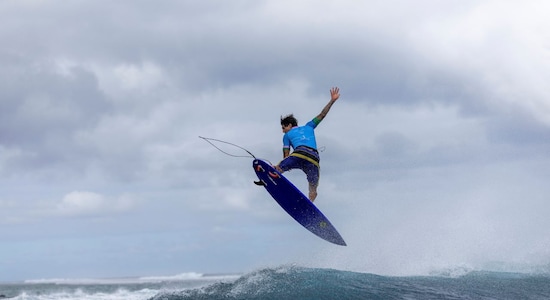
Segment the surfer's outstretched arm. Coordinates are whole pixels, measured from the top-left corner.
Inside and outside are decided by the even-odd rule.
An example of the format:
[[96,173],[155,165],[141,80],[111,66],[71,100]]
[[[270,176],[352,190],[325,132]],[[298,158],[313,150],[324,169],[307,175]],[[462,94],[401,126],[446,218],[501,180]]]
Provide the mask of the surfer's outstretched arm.
[[331,98],[329,102],[323,109],[320,114],[315,118],[317,118],[319,122],[325,118],[333,104],[338,100],[339,96],[340,96],[338,87],[334,87],[330,89],[331,97]]

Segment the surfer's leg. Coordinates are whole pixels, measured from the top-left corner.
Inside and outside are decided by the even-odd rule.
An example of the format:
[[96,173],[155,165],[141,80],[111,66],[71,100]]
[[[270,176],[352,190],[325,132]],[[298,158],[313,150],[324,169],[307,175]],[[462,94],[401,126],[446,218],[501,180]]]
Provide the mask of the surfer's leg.
[[313,202],[317,196],[317,189],[319,182],[319,167],[310,162],[305,162],[303,166],[303,170],[306,174],[308,183],[309,183],[309,199]]
[[288,171],[292,169],[295,169],[300,167],[299,163],[302,160],[293,156],[289,156],[285,158],[278,164],[273,167],[279,172],[282,173]]

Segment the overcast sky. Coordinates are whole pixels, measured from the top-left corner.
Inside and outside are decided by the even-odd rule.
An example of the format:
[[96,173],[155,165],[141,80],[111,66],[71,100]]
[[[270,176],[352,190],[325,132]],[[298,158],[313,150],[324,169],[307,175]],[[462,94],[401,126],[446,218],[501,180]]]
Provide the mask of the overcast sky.
[[[0,281],[31,279],[170,275],[188,272],[244,272],[262,267],[290,264],[393,275],[427,274],[444,270],[485,269],[550,272],[550,31],[548,1],[432,1],[257,1],[178,1],[2,0],[0,10]],[[279,116],[294,113],[302,125],[318,114],[329,99],[331,86],[340,86],[341,97],[316,131],[321,153],[322,176],[316,203],[346,240],[348,247],[333,246],[308,232],[282,210],[263,189],[253,185],[252,159],[228,157],[200,139],[199,135],[233,142],[276,164],[283,156]],[[305,191],[307,183],[299,170],[288,173],[288,177]],[[241,149],[224,146],[224,151],[244,155]]]

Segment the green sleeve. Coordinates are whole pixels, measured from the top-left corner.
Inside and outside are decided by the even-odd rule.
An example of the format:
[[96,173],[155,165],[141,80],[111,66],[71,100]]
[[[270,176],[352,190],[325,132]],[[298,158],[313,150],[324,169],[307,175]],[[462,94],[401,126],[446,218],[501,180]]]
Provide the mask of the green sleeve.
[[313,122],[316,126],[320,124],[318,123],[321,123],[322,119],[320,119],[316,117],[312,120]]

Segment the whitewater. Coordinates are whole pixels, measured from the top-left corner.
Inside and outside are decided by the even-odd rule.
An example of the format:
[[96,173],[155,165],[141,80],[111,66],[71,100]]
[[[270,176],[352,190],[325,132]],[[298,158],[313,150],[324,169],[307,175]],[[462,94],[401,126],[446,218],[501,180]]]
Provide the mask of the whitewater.
[[550,274],[534,274],[461,270],[458,274],[436,274],[428,276],[382,276],[374,274],[319,268],[311,268],[294,265],[260,269],[243,274],[210,274],[188,273],[173,276],[103,279],[43,279],[12,283],[0,283],[0,298],[15,300],[55,300],[68,299],[117,300],[121,299],[134,300],[233,299],[464,299],[550,299]]

